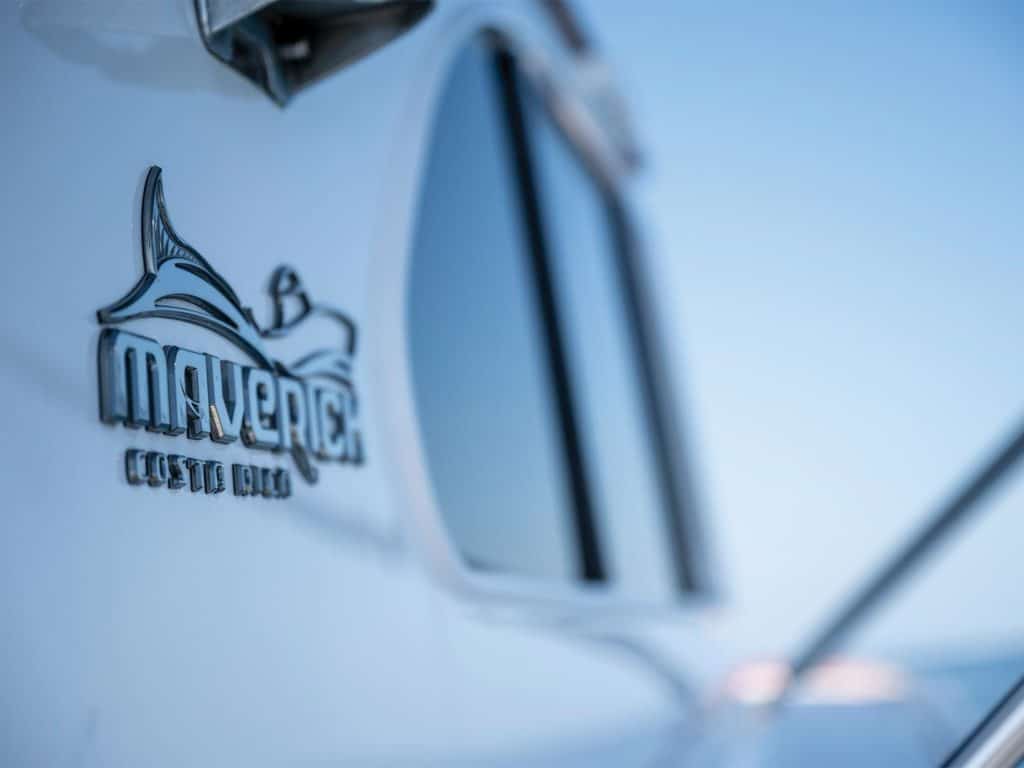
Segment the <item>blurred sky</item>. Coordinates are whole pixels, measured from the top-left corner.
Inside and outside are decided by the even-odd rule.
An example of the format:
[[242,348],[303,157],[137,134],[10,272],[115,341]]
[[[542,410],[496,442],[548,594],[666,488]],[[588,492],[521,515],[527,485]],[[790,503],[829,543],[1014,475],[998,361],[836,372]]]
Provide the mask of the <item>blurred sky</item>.
[[[1024,5],[1012,2],[767,4],[582,1],[578,4],[628,96],[648,161],[637,190],[672,282],[684,353],[701,478],[728,600],[721,630],[738,651],[791,648],[1024,417],[1021,335],[1024,322]],[[1007,608],[1024,615],[1018,589],[1024,509],[1006,498],[999,527],[903,620],[894,642],[962,642],[981,626],[992,640],[1004,629]]]

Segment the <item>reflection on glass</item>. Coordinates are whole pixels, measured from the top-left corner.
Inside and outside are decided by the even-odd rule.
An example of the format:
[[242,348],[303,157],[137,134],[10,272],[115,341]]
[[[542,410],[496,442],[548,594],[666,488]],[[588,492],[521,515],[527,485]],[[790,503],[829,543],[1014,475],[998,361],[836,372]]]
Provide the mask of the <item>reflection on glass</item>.
[[577,577],[579,556],[572,538],[570,502],[549,374],[545,366],[544,341],[530,269],[530,260],[493,54],[482,44],[474,44],[458,58],[440,101],[421,194],[409,291],[409,338],[418,417],[438,503],[452,539],[472,566],[564,580]]
[[602,540],[612,543],[606,563],[609,576],[620,590],[649,597],[667,592],[672,581],[664,509],[640,385],[639,362],[626,309],[612,209],[603,191],[528,87],[523,88],[545,238],[573,385],[584,456],[596,520]]

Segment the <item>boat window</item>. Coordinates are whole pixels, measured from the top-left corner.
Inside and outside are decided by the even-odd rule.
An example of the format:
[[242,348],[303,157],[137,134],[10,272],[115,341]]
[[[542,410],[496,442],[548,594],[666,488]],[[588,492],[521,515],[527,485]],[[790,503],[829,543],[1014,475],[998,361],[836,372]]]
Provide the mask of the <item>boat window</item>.
[[638,345],[639,324],[628,302],[629,265],[626,260],[624,221],[613,196],[556,124],[534,90],[525,86],[520,89],[539,201],[547,259],[551,270],[577,410],[582,454],[591,488],[591,505],[600,540],[607,542],[605,564],[609,576],[622,591],[649,596],[666,591],[677,578],[672,548],[675,544],[665,523],[670,514],[652,436],[650,404],[643,399],[644,364]]
[[640,335],[636,295],[632,293],[623,216],[611,189],[577,151],[532,80],[519,70],[513,57],[482,37],[457,58],[439,101],[420,196],[410,275],[408,327],[417,412],[434,493],[450,538],[470,567],[568,581],[606,582],[628,598],[665,600],[690,586],[680,572],[679,528],[674,527],[665,454],[655,439],[658,421]]
[[469,566],[566,581],[582,576],[568,469],[533,262],[530,240],[508,120],[498,55],[484,40],[467,47],[455,63],[440,100],[421,190],[409,288],[408,326],[417,413],[436,500],[451,538]]

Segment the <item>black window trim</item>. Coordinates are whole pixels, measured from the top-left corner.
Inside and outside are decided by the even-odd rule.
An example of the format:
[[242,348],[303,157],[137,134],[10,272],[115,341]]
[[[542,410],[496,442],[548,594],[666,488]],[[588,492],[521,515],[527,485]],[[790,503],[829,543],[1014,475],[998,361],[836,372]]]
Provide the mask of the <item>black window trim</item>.
[[667,534],[671,539],[668,548],[677,591],[684,595],[707,594],[712,590],[705,537],[701,528],[684,427],[679,412],[681,401],[665,351],[657,309],[657,300],[648,277],[644,255],[620,189],[621,175],[602,160],[601,152],[578,126],[571,124],[556,87],[533,67],[524,66],[514,44],[497,30],[487,30],[498,63],[505,113],[509,124],[538,297],[566,459],[580,553],[580,575],[585,582],[604,582],[608,572],[594,518],[590,484],[582,451],[572,383],[565,355],[566,343],[559,320],[542,223],[536,171],[531,156],[516,72],[535,89],[549,116],[598,186],[612,230],[617,275],[627,317],[648,438],[652,445]]
[[545,336],[544,347],[552,380],[556,410],[572,499],[571,508],[578,546],[579,575],[584,581],[603,582],[607,574],[599,542],[590,495],[592,484],[589,480],[581,446],[579,426],[565,350],[565,341],[554,291],[551,266],[543,226],[534,165],[529,145],[515,58],[506,50],[499,48],[495,53],[502,98],[503,115],[506,119],[514,162],[516,178],[527,237],[534,285]]

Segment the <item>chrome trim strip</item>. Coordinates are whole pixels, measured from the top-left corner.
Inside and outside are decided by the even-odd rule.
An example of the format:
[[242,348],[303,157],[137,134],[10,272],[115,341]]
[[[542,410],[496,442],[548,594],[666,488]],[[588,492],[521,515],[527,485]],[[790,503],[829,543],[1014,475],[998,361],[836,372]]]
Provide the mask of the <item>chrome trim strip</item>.
[[943,768],[1015,768],[1024,757],[1024,678],[1022,678],[976,729],[943,764]]

